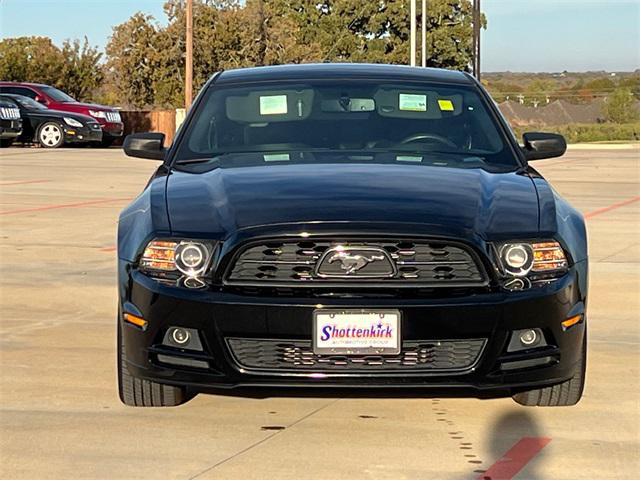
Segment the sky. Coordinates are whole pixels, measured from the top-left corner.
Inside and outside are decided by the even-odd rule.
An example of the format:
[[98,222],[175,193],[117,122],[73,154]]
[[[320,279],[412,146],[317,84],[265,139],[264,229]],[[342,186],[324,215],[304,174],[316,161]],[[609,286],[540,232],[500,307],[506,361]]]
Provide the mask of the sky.
[[[482,32],[482,70],[487,71],[587,71],[591,70],[628,71],[640,68],[640,0],[481,0],[481,7],[487,18],[487,30]],[[166,22],[162,8],[165,0],[0,0],[0,38],[38,35],[51,37],[58,46],[66,39],[83,38],[86,34],[90,43],[102,49],[108,41],[112,27],[127,20],[131,15],[138,11],[150,14],[162,23]]]

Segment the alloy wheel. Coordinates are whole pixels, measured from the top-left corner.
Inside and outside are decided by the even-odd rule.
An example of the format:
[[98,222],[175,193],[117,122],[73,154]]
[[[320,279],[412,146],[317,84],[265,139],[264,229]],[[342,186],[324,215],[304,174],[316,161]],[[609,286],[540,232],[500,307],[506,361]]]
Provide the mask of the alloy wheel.
[[41,144],[46,147],[57,147],[61,142],[62,137],[62,133],[61,128],[53,124],[46,124],[41,130],[39,135],[39,139]]

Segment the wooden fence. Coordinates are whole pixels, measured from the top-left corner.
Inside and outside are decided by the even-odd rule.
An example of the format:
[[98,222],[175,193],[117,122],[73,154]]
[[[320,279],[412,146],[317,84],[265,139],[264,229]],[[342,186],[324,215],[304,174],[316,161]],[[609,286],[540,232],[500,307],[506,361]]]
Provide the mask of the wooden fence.
[[175,134],[176,126],[176,110],[159,110],[157,111],[120,111],[124,125],[124,134],[122,138],[129,134],[139,132],[161,132],[165,134],[165,146],[169,146],[171,143]]

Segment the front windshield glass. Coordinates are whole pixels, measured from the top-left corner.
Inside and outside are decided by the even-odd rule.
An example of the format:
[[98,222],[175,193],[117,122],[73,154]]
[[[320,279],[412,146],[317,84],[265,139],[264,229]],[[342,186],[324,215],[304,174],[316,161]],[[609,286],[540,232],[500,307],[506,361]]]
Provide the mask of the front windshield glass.
[[42,87],[43,92],[55,101],[60,102],[76,102],[76,100],[70,96],[63,92],[55,88],[51,87]]
[[[489,112],[483,99],[473,87],[418,83],[385,83],[357,80],[337,81],[287,82],[211,87],[205,95],[178,151],[177,163],[211,159],[223,163],[225,156],[233,156],[234,164],[243,163],[238,154],[262,153],[266,164],[277,164],[286,159],[326,159],[331,152],[343,159],[345,155],[365,161],[390,158],[389,154],[395,153],[393,160],[416,163],[426,163],[432,160],[478,164],[512,170],[520,165]],[[287,155],[295,152],[305,152],[312,155]],[[255,156],[246,155],[247,161],[255,161]]]
[[11,98],[19,103],[23,107],[27,109],[34,109],[45,110],[48,108],[43,105],[28,97],[16,95]]

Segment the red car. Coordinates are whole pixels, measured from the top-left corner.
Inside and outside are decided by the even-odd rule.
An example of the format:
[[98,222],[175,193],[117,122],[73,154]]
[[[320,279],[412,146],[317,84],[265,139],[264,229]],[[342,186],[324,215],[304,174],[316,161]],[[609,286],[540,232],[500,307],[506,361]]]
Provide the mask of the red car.
[[119,112],[113,108],[96,104],[84,103],[79,102],[65,93],[53,87],[46,85],[33,83],[15,82],[0,82],[0,93],[23,95],[32,99],[44,105],[50,109],[84,114],[92,117],[101,125],[103,133],[102,145],[106,147],[110,146],[117,138],[122,136],[124,128]]

